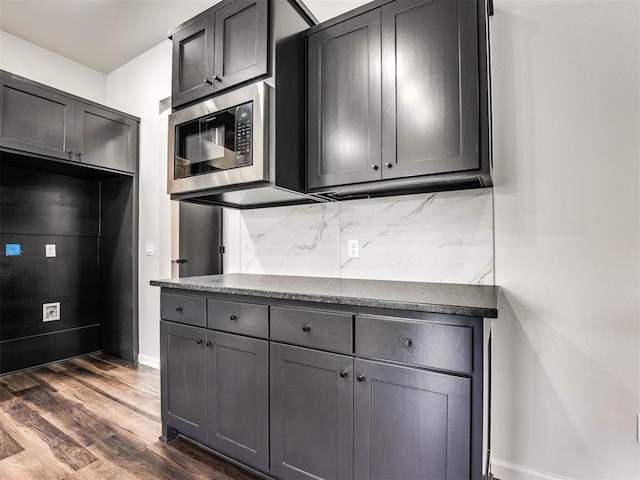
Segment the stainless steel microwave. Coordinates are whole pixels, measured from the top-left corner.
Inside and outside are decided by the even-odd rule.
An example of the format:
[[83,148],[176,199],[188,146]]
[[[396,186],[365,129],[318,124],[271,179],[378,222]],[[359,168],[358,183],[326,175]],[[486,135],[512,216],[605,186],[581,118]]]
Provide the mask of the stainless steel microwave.
[[173,113],[169,116],[168,193],[173,194],[187,192],[193,192],[268,181],[269,173],[267,144],[268,138],[269,87],[263,82],[258,82],[215,97]]

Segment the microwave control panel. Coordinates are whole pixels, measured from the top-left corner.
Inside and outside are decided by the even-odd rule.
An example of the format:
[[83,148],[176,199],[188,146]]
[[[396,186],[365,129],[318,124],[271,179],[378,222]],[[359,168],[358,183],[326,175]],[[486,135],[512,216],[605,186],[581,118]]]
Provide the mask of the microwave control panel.
[[250,102],[237,107],[235,118],[235,134],[236,146],[235,150],[236,154],[236,158],[240,165],[250,165],[252,162],[251,154],[252,146],[251,137],[252,139],[252,112],[253,114],[252,102]]

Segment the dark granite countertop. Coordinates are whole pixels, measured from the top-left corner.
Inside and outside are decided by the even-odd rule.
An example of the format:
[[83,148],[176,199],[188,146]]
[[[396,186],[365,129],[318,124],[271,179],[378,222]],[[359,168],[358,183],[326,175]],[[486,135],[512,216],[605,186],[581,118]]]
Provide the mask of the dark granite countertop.
[[500,287],[495,286],[393,281],[270,275],[238,274],[215,275],[151,281],[151,285],[168,288],[216,293],[243,295],[268,298],[317,302],[344,305],[462,315],[497,318]]

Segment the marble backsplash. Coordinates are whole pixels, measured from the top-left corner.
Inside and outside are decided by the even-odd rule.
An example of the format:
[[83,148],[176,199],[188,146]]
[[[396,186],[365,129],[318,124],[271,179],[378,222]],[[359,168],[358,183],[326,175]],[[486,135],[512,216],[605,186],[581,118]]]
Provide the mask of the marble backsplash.
[[[230,264],[229,272],[398,280],[444,282],[471,284],[493,284],[493,205],[491,188],[461,191],[422,194],[299,206],[281,207],[235,212],[229,216],[228,228],[239,230],[228,237],[235,240],[228,243],[228,251],[235,261]],[[356,259],[347,258],[348,239],[358,239],[360,243],[360,257]]]

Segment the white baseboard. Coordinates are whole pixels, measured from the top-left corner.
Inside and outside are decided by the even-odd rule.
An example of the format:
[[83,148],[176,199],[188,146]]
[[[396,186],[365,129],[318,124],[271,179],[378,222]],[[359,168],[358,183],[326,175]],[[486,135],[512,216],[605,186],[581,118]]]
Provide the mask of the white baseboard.
[[138,357],[138,362],[143,365],[151,367],[155,369],[160,369],[160,360],[155,358],[151,357],[141,354],[139,354]]
[[501,480],[569,480],[565,477],[562,477],[522,466],[494,458],[491,462],[491,471],[494,477]]

